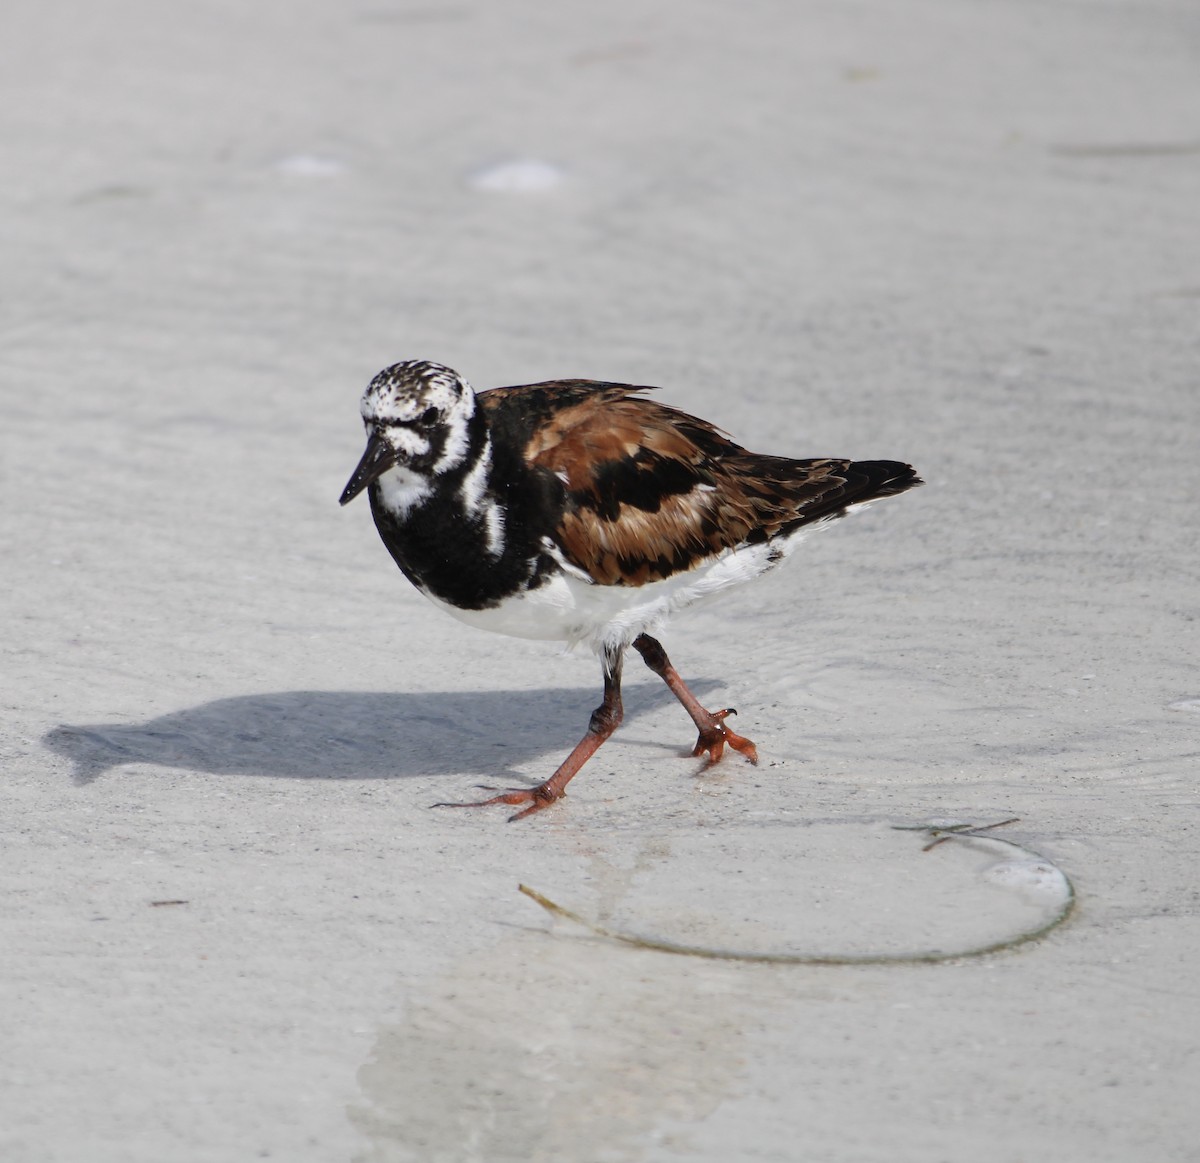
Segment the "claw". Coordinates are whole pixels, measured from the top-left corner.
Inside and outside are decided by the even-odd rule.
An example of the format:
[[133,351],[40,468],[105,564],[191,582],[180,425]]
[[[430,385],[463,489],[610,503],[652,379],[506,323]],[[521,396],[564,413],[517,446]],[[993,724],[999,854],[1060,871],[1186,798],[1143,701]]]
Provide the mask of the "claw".
[[711,766],[720,761],[726,744],[743,754],[750,763],[757,764],[758,758],[755,744],[747,738],[736,734],[723,723],[726,717],[737,714],[736,708],[728,708],[711,713],[712,724],[700,730],[696,745],[691,754],[694,758],[706,753],[708,757],[706,767]]
[[430,805],[435,808],[449,807],[454,808],[481,807],[503,804],[512,805],[529,804],[523,810],[508,817],[509,823],[543,810],[565,795],[563,791],[555,791],[545,783],[532,788],[523,788],[495,789],[488,785],[474,785],[485,790],[499,790],[501,793],[481,801],[457,802],[440,802]]

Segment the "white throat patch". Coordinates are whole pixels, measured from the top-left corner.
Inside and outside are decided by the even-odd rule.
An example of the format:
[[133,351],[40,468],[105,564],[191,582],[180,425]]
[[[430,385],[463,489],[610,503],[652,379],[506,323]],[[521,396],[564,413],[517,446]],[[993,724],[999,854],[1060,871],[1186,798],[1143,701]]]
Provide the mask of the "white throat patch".
[[394,466],[381,474],[377,481],[379,489],[381,502],[386,510],[403,517],[430,497],[433,491],[427,475],[418,474],[403,466]]

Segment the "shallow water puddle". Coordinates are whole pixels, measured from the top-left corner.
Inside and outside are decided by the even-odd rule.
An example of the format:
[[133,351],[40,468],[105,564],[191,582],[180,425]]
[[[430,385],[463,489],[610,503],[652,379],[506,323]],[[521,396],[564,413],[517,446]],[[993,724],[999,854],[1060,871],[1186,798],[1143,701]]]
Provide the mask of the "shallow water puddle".
[[[1001,951],[1038,938],[1066,920],[1074,905],[1074,889],[1065,874],[1045,858],[993,830],[999,826],[944,822],[939,826],[902,827],[845,823],[737,828],[659,839],[659,859],[641,864],[619,900],[606,905],[600,916],[572,910],[562,899],[523,885],[521,890],[550,912],[606,938],[661,952],[748,961],[845,964],[937,961]],[[697,870],[694,876],[680,877],[680,866]]]

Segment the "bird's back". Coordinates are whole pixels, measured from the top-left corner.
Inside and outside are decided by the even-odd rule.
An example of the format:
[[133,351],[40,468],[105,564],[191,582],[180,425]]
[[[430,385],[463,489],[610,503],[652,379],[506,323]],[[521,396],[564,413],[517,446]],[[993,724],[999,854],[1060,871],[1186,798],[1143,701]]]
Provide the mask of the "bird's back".
[[518,451],[528,469],[552,474],[565,486],[563,509],[554,540],[568,561],[600,584],[638,586],[686,571],[725,551],[789,537],[805,525],[841,516],[854,506],[899,493],[921,483],[911,466],[891,461],[853,461],[836,458],[794,459],[748,452],[713,424],[640,394],[651,388],[589,380],[561,380],[486,391],[478,395],[496,441]]

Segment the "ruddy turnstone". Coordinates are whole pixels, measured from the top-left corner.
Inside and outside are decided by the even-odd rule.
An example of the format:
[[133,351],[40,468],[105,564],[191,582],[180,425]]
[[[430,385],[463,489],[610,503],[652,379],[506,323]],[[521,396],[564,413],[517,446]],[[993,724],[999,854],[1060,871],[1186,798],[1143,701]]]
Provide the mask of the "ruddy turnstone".
[[693,697],[654,636],[672,613],[770,570],[786,558],[808,530],[867,502],[901,493],[922,482],[906,463],[825,458],[798,460],[746,452],[713,424],[642,395],[654,388],[570,378],[475,392],[458,373],[438,363],[405,360],[378,373],[362,397],[361,412],[368,438],[366,450],[339,499],[343,505],[367,489],[378,534],[404,574],[431,602],[467,624],[519,637],[588,644],[601,657],[605,695],[580,742],[548,779],[534,788],[500,789],[490,798],[454,806],[521,805],[513,820],[523,818],[562,798],[566,785],[622,721],[621,680],[623,656],[630,644],[680,701],[700,733],[692,754],[718,762],[726,744],[757,763],[756,746],[725,723],[733,708],[709,712]]

